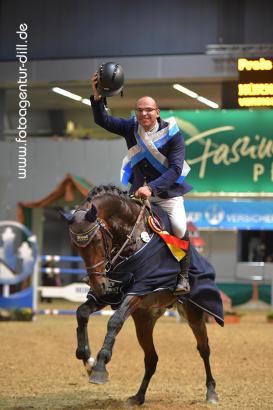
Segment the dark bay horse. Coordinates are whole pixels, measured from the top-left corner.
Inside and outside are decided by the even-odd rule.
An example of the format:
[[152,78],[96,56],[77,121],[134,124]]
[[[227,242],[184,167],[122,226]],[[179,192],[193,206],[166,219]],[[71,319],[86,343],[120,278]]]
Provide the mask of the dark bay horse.
[[[140,252],[147,241],[143,236],[143,231],[148,238],[152,233],[147,226],[147,212],[141,204],[133,200],[117,188],[113,186],[101,186],[93,189],[89,194],[87,198],[74,213],[62,214],[69,225],[71,239],[85,263],[88,276],[88,282],[91,290],[87,301],[77,308],[77,342],[76,357],[82,361],[87,368],[91,352],[88,338],[87,327],[90,314],[101,309],[107,305],[114,305],[117,296],[119,306],[109,320],[106,335],[93,367],[89,369],[89,381],[93,383],[102,384],[109,380],[106,365],[111,359],[114,342],[126,319],[131,315],[134,320],[138,341],[144,352],[145,373],[139,389],[135,395],[127,399],[127,405],[140,405],[144,403],[146,391],[152,376],[156,370],[158,358],[153,341],[153,329],[158,318],[163,315],[166,309],[173,306],[186,318],[192,330],[197,342],[197,348],[203,360],[206,374],[206,398],[209,403],[217,403],[218,399],[215,388],[216,383],[212,375],[209,358],[210,352],[205,321],[206,313],[193,303],[177,303],[177,299],[168,288],[144,294],[133,294],[124,290],[120,281],[116,279],[115,272],[118,265],[122,266],[123,262],[133,254]],[[114,302],[110,297],[114,292]]]

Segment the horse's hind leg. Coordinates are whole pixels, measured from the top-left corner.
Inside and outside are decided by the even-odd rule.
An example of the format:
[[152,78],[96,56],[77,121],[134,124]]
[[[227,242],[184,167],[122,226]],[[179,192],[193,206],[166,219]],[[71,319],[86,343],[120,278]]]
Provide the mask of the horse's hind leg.
[[77,328],[77,343],[76,356],[79,360],[83,360],[83,363],[87,370],[88,374],[90,374],[91,370],[92,363],[91,352],[89,344],[87,327],[89,319],[90,314],[98,310],[98,308],[92,299],[90,299],[78,307],[76,315],[78,327]]
[[135,324],[138,341],[144,352],[145,356],[144,358],[145,370],[144,376],[142,382],[138,391],[134,396],[128,398],[126,404],[129,406],[139,405],[143,404],[145,400],[145,396],[148,386],[153,375],[155,373],[158,360],[158,357],[154,346],[153,339],[153,331],[156,320],[163,314],[164,310],[158,310],[158,315],[153,315],[147,310],[138,309],[140,310],[136,310],[132,316],[134,320]]
[[188,302],[184,307],[187,317],[190,326],[193,332],[197,342],[197,348],[203,360],[205,368],[206,374],[206,383],[207,391],[206,398],[207,402],[215,404],[219,401],[215,388],[216,388],[216,383],[212,375],[209,358],[210,356],[210,349],[208,339],[206,326],[205,321],[205,316],[204,312],[192,303]]

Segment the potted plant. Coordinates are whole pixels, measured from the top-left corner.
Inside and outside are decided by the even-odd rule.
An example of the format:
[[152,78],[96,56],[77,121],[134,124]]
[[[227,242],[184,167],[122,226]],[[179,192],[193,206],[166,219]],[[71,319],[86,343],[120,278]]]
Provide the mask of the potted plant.
[[271,311],[267,314],[266,319],[267,317],[267,322],[269,323],[273,323],[273,311]]
[[34,316],[34,314],[33,310],[29,308],[24,308],[20,309],[15,308],[10,310],[0,309],[0,321],[32,321]]
[[[230,323],[240,323],[240,320],[242,316],[242,314],[232,310],[225,310],[224,313],[224,320],[225,324]],[[215,319],[213,316],[207,315],[206,320],[207,323],[216,323]]]
[[224,312],[224,318],[225,324],[228,323],[239,323],[242,315],[235,311],[231,310]]

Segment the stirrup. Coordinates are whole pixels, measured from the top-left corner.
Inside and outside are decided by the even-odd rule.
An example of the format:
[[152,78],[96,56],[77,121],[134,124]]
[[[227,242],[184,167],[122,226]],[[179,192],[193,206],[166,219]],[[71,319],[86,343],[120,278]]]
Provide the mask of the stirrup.
[[184,275],[180,274],[179,277],[179,279],[176,288],[173,293],[175,294],[173,295],[180,295],[185,294],[190,292],[190,287],[188,275]]

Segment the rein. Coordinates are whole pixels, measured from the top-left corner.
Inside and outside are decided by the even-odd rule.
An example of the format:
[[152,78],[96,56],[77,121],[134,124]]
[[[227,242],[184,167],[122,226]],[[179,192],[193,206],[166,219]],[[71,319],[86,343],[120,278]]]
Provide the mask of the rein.
[[113,258],[110,262],[110,266],[114,266],[113,265],[124,249],[130,240],[131,240],[135,230],[139,224],[141,220],[145,210],[146,206],[147,205],[143,204],[140,211],[137,219],[135,224],[132,229],[129,235],[127,235],[127,238],[118,252]]

